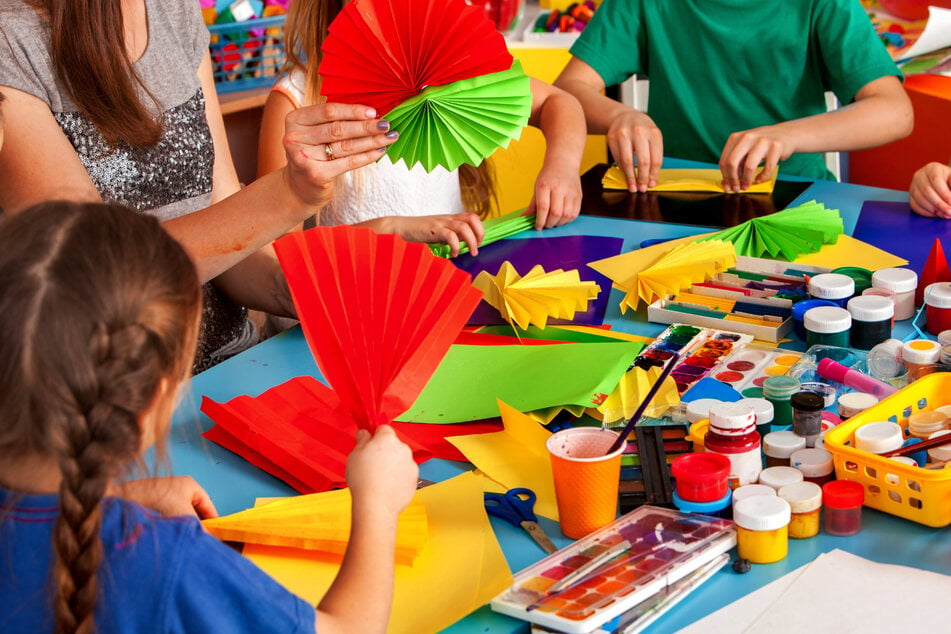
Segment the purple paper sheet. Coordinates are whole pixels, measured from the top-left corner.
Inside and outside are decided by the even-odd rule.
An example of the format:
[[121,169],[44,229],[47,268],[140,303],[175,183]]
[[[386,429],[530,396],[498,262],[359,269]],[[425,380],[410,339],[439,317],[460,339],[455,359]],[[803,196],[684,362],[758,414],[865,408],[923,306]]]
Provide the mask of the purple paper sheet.
[[863,205],[853,233],[854,237],[909,261],[908,267],[920,274],[931,250],[935,238],[940,238],[944,247],[951,244],[951,222],[945,219],[925,217],[912,212],[909,204],[901,202],[866,201]]
[[[573,319],[551,319],[548,324],[569,324],[602,325],[611,289],[611,280],[587,266],[587,263],[620,254],[623,243],[622,238],[580,235],[548,238],[508,239],[480,247],[477,258],[467,253],[452,260],[460,268],[474,277],[484,270],[495,276],[504,262],[509,261],[520,275],[526,275],[535,265],[541,265],[545,271],[578,269],[581,280],[596,282],[602,288],[597,298],[590,302],[588,311],[576,313]],[[496,308],[483,301],[477,307],[468,321],[469,325],[505,324]]]

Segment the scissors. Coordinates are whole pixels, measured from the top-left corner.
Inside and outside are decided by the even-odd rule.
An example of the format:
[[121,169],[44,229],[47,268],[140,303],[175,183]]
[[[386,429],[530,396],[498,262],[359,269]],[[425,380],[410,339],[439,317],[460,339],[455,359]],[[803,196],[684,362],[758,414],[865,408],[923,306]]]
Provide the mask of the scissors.
[[535,493],[527,488],[514,488],[503,494],[493,493],[485,493],[484,500],[487,513],[504,520],[515,526],[520,526],[549,554],[558,550],[550,539],[539,526],[533,508],[537,498]]

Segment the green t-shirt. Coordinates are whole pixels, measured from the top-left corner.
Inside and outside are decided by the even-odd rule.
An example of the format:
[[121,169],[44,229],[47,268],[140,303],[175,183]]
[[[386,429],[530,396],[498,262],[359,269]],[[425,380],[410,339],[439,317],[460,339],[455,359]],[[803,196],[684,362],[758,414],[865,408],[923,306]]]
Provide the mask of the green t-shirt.
[[[851,102],[858,89],[881,76],[902,76],[877,36],[859,0],[605,0],[570,52],[591,66],[610,87],[636,74],[649,77],[648,113],[663,133],[665,156],[717,163],[730,133],[826,112],[824,93],[830,89],[844,105]],[[832,178],[819,154],[795,154],[781,165],[781,172],[813,178]]]

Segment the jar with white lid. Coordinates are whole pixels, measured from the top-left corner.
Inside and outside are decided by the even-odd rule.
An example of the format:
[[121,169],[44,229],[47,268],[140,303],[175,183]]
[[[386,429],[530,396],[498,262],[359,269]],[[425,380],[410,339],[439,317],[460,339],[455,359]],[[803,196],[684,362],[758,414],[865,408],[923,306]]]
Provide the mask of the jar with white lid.
[[805,481],[814,483],[820,486],[835,478],[833,457],[831,453],[823,448],[807,448],[796,451],[790,458],[790,465],[802,473]]
[[951,282],[937,282],[927,286],[924,292],[924,298],[926,317],[926,330],[936,336],[943,331],[951,328]]
[[776,494],[790,504],[791,517],[788,529],[789,538],[800,539],[812,538],[820,532],[820,513],[822,505],[822,490],[820,485],[813,482],[801,482],[784,486]]
[[915,313],[915,293],[918,283],[918,277],[916,272],[907,268],[885,268],[874,272],[872,276],[872,286],[890,289],[895,293],[895,304],[894,319],[899,320],[911,319]]
[[908,432],[909,436],[924,440],[928,439],[934,433],[948,428],[948,417],[946,413],[938,410],[924,410],[912,414],[908,417],[907,422]]
[[914,339],[903,343],[901,353],[902,359],[908,374],[909,381],[913,381],[933,371],[935,366],[940,360],[941,347],[937,342],[929,339]]
[[756,414],[753,405],[737,402],[722,402],[712,406],[709,411],[709,427],[704,439],[705,451],[720,454],[728,458],[731,464],[729,480],[731,490],[756,481],[762,468],[760,445],[761,441],[760,436],[756,430]]
[[733,506],[733,517],[737,532],[737,547],[739,556],[757,564],[769,564],[784,559],[788,552],[788,526],[792,517],[789,502],[777,496],[758,495],[742,499]]
[[791,430],[779,430],[765,435],[762,440],[763,450],[765,461],[767,467],[786,466],[790,466],[790,458],[795,451],[806,448],[806,440]]
[[837,406],[839,414],[843,420],[856,415],[877,404],[879,401],[878,397],[868,393],[862,392],[848,392],[838,397]]
[[755,421],[757,432],[762,436],[769,433],[774,419],[774,407],[772,402],[762,397],[748,397],[736,402],[750,405],[754,408],[755,414]]
[[750,497],[761,495],[776,496],[776,490],[769,486],[756,483],[742,486],[732,491],[732,503],[734,507],[741,500]]
[[807,310],[803,317],[803,321],[806,332],[806,341],[809,346],[816,345],[826,345],[847,348],[849,344],[850,331],[852,323],[852,317],[847,309],[835,306],[821,306]]
[[876,454],[886,453],[901,448],[904,442],[903,432],[900,426],[896,423],[888,421],[880,421],[868,423],[857,428],[854,433],[854,445],[856,449]]
[[786,485],[804,481],[803,473],[794,467],[780,466],[775,467],[770,467],[762,470],[759,476],[759,483],[770,486],[778,491],[781,488]]
[[894,302],[887,298],[867,295],[853,297],[848,301],[847,308],[852,318],[850,333],[850,344],[854,349],[869,350],[877,344],[891,338],[892,326],[892,321],[894,314]]
[[832,301],[844,307],[849,299],[855,294],[855,282],[853,278],[841,273],[823,273],[812,276],[807,283],[807,293],[814,298]]
[[[945,445],[934,447],[927,451],[929,460],[932,465],[945,465],[949,462],[951,462],[951,443]],[[951,434],[951,430],[943,430],[931,434],[930,438]]]
[[710,407],[723,401],[713,398],[700,398],[686,403],[686,418],[688,422],[692,424],[704,419],[708,418]]

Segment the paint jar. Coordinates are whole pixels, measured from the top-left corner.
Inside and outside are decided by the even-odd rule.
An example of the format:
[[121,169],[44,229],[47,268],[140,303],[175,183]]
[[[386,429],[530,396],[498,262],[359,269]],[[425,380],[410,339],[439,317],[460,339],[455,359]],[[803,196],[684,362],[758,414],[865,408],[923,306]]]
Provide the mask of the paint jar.
[[903,446],[904,440],[902,428],[896,423],[888,421],[881,421],[866,424],[856,428],[854,434],[854,445],[856,449],[876,454],[880,454],[895,450]]
[[891,322],[891,326],[894,327],[894,311],[896,303],[896,297],[895,292],[890,289],[878,287],[870,287],[862,292],[862,296],[873,296],[886,298],[892,303],[893,309],[893,316]]
[[806,312],[813,308],[825,306],[828,307],[838,307],[836,303],[828,300],[816,299],[808,299],[797,302],[792,306],[791,313],[795,334],[802,340],[806,340],[806,332],[803,320]]
[[854,287],[853,296],[860,295],[872,285],[871,280],[872,274],[871,270],[860,267],[845,266],[833,269],[830,273],[846,275],[852,279]]
[[776,490],[769,486],[756,483],[742,486],[732,491],[732,502],[733,508],[741,500],[750,497],[761,495],[771,496],[776,497]]
[[727,493],[720,499],[708,502],[697,502],[684,500],[675,490],[672,495],[673,504],[681,511],[687,513],[696,513],[718,517],[726,517],[730,515],[732,498],[730,490],[727,488]]
[[872,286],[889,289],[895,293],[895,309],[894,316],[895,320],[904,320],[912,318],[915,313],[915,293],[918,283],[918,277],[915,271],[905,268],[886,268],[875,271],[872,276]]
[[852,320],[851,314],[845,308],[837,307],[818,307],[808,310],[803,316],[806,333],[806,341],[809,346],[816,345],[825,345],[845,348],[849,346],[850,331]]
[[773,404],[774,410],[774,418],[773,425],[784,427],[792,424],[792,408],[790,402],[790,397],[801,390],[801,385],[799,379],[786,375],[767,377],[763,383],[763,396]]
[[813,298],[831,301],[844,308],[847,302],[855,293],[855,284],[853,279],[847,275],[839,273],[823,273],[811,277],[807,284],[807,292]]
[[[945,465],[949,462],[951,462],[951,444],[945,444],[947,445],[938,446],[927,450],[928,458],[929,462],[934,466]],[[951,430],[944,430],[933,433],[929,438],[933,438],[949,434],[951,434]]]
[[790,459],[793,453],[806,447],[806,442],[804,438],[796,434],[790,430],[779,430],[765,435],[762,439],[763,452],[765,457],[765,463],[767,467],[786,466],[790,466]]
[[756,495],[739,501],[733,508],[733,516],[737,531],[737,545],[739,557],[746,559],[753,563],[764,564],[776,562],[785,558],[788,552],[788,527],[791,517],[790,505],[787,501],[777,496]]
[[927,339],[914,339],[903,343],[901,356],[907,372],[909,382],[913,381],[932,372],[940,359],[940,345],[935,341]]
[[938,282],[927,286],[924,292],[926,320],[926,330],[932,334],[936,335],[943,331],[951,328],[951,282]]
[[756,429],[761,437],[770,432],[774,416],[774,411],[773,404],[765,398],[760,397],[756,398],[744,398],[737,402],[751,405],[754,410],[756,418]]
[[778,491],[781,488],[786,485],[804,481],[804,477],[801,471],[791,466],[779,466],[763,469],[759,475],[759,484],[763,484],[771,487]]
[[750,404],[723,402],[710,408],[709,428],[704,440],[705,451],[720,454],[729,459],[731,466],[729,478],[729,485],[731,489],[756,482],[762,467],[760,453],[761,439],[755,428],[755,411]]
[[864,501],[864,488],[861,483],[847,480],[835,480],[822,485],[822,500],[824,508],[824,521],[823,528],[826,533],[836,536],[848,536],[856,534],[861,530],[862,508]]
[[848,392],[838,397],[837,404],[838,413],[844,420],[861,412],[875,405],[879,402],[879,398],[872,394],[861,392]]
[[703,503],[717,501],[729,493],[728,479],[730,474],[731,466],[729,459],[719,454],[705,452],[683,454],[674,459],[671,464],[671,474],[675,480],[676,492],[683,501]]
[[784,486],[777,492],[778,496],[790,503],[791,517],[788,529],[789,538],[800,539],[806,539],[816,536],[820,529],[820,513],[822,506],[822,489],[820,485],[812,482],[802,482]]
[[947,345],[951,345],[951,329],[938,333],[937,338],[938,342],[942,347]]
[[804,480],[821,486],[835,478],[832,454],[823,448],[807,448],[796,451],[790,458],[790,465],[800,471],[803,475]]
[[893,384],[908,373],[902,359],[903,342],[899,339],[891,338],[873,347],[869,352],[866,359],[866,367],[870,376]]
[[939,364],[947,366],[951,366],[951,344],[942,344],[939,354]]
[[705,418],[690,425],[686,439],[692,443],[692,452],[699,453],[705,452],[704,439],[709,427],[709,420]]
[[806,439],[806,447],[812,447],[820,433],[822,420],[821,413],[825,406],[825,402],[823,397],[812,392],[800,391],[789,397],[792,410],[792,423],[793,431],[798,435]]
[[926,440],[934,433],[948,428],[948,416],[943,412],[936,410],[923,410],[910,415],[907,419],[908,436],[922,440]]
[[851,316],[852,320],[850,332],[850,345],[861,350],[868,350],[891,337],[892,321],[894,314],[894,305],[892,301],[883,297],[867,296],[857,296],[850,299],[847,305],[847,309]]
[[837,391],[836,388],[829,384],[817,381],[801,382],[801,391],[810,392],[818,395],[823,399],[824,407],[830,407],[835,404]]
[[686,403],[686,419],[691,424],[709,417],[709,408],[722,401],[718,399],[712,398],[700,398]]

